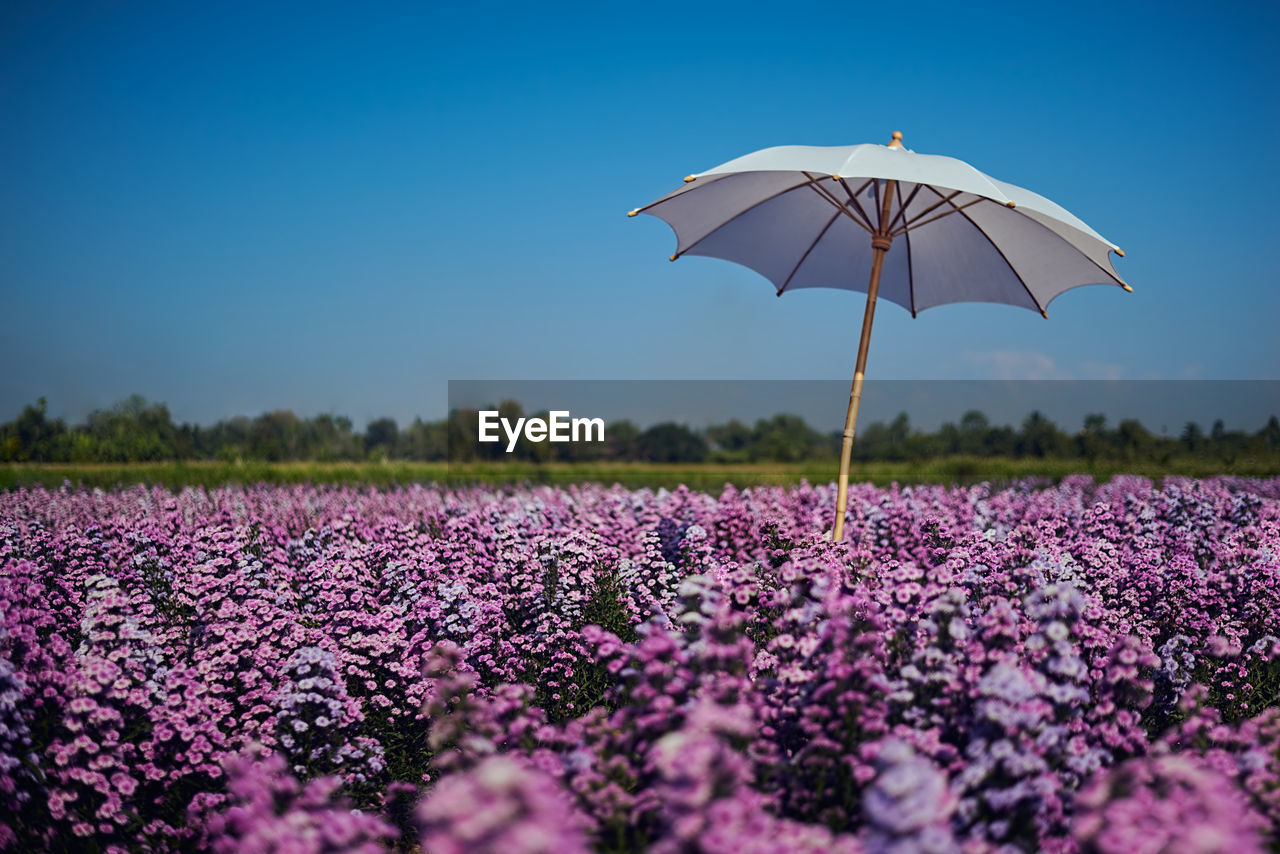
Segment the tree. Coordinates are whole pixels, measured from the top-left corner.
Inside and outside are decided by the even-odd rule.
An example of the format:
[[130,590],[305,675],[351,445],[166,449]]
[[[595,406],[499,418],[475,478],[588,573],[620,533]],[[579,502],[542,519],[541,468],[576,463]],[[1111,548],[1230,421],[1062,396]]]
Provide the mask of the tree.
[[1205,437],[1203,431],[1196,422],[1187,422],[1182,431],[1179,440],[1188,452],[1194,453],[1198,452],[1204,444]]
[[366,455],[371,458],[395,456],[399,439],[399,431],[395,419],[384,417],[370,422],[366,429],[364,439],[364,447]]
[[237,416],[228,420],[219,422],[201,437],[202,444],[207,442],[209,456],[228,461],[250,456],[249,439],[252,426],[251,420],[245,416]]
[[462,462],[478,459],[494,459],[501,450],[497,443],[479,443],[477,434],[478,422],[478,411],[474,409],[460,409],[454,408],[449,411],[446,423],[447,453],[449,462]]
[[707,456],[708,448],[704,439],[685,426],[671,422],[667,422],[648,428],[638,438],[636,444],[639,459],[654,462],[678,463],[685,462],[702,462]]
[[706,432],[707,439],[716,450],[723,453],[726,458],[741,459],[745,457],[749,446],[752,440],[752,430],[736,419],[732,419],[727,424],[710,426]]
[[264,413],[253,420],[249,440],[249,452],[255,458],[274,462],[300,459],[301,422],[293,412],[288,410],[277,410],[269,413]]
[[[349,418],[326,413],[304,420],[284,409],[252,417],[236,416],[207,427],[191,424],[174,424],[167,406],[135,395],[89,415],[84,425],[69,426],[48,416],[44,397],[25,407],[13,421],[0,425],[0,462],[126,462],[180,459],[337,461],[392,457],[420,460],[559,460],[569,462],[603,459],[672,462],[769,460],[790,462],[836,457],[841,444],[841,432],[818,433],[796,415],[779,414],[748,427],[736,419],[700,432],[671,422],[642,431],[629,421],[607,424],[604,442],[531,442],[521,429],[512,453],[508,454],[509,435],[499,427],[495,442],[478,443],[478,411],[452,409],[444,420],[429,422],[418,419],[401,433],[395,420],[385,417],[371,421],[363,433],[356,433]],[[1280,453],[1280,419],[1273,414],[1259,432],[1228,431],[1222,420],[1216,420],[1208,436],[1195,421],[1186,423],[1177,438],[1157,437],[1132,418],[1110,430],[1102,413],[1085,415],[1082,429],[1073,438],[1060,430],[1039,411],[1030,413],[1017,430],[1008,426],[993,427],[985,414],[975,409],[965,412],[958,424],[946,423],[936,433],[913,432],[905,411],[889,423],[872,423],[859,430],[854,446],[854,459],[903,461],[952,455],[1066,457],[1074,453],[1093,461],[1100,457],[1130,461],[1167,461],[1173,453],[1209,454],[1227,465],[1242,456],[1275,460]],[[524,417],[520,402],[505,399],[495,409],[512,428]]]
[[909,417],[906,412],[900,412],[889,426],[889,436],[890,442],[896,446],[900,446],[904,444],[910,434],[910,426]]
[[986,455],[991,456],[1014,456],[1018,448],[1017,434],[1011,426],[1001,426],[988,429],[983,441],[983,448]]
[[404,438],[407,456],[412,459],[422,461],[433,461],[447,459],[447,431],[445,422],[425,422],[418,418],[406,429]]
[[5,425],[0,433],[0,459],[7,461],[35,461],[42,462],[55,461],[63,457],[63,439],[66,433],[65,423],[60,419],[47,419],[47,400],[41,396],[35,405],[26,405],[16,420]]
[[1272,415],[1263,429],[1259,432],[1258,436],[1262,441],[1265,448],[1269,450],[1273,450],[1280,449],[1280,422],[1275,415]]
[[1134,419],[1127,419],[1121,421],[1117,429],[1118,438],[1124,458],[1128,461],[1151,459],[1155,438],[1140,422]]
[[962,416],[959,427],[960,436],[958,450],[962,453],[970,455],[980,455],[987,452],[987,437],[990,430],[990,423],[986,415],[978,410],[969,410]]
[[953,422],[946,422],[941,427],[937,436],[939,453],[944,454],[959,454],[962,448],[961,433],[958,427]]
[[310,458],[323,461],[352,460],[362,457],[362,443],[354,432],[353,425],[348,417],[329,414],[320,414],[302,424],[303,435],[302,441]]
[[606,433],[606,445],[605,454],[612,459],[636,459],[638,455],[638,443],[641,432],[633,422],[626,419],[609,424]]
[[1020,453],[1036,457],[1057,456],[1061,444],[1059,432],[1054,424],[1037,410],[1029,414],[1023,423],[1018,443]]
[[97,410],[89,415],[84,431],[88,438],[82,448],[82,453],[87,451],[95,461],[122,462],[155,461],[175,458],[175,430],[168,409],[164,404],[150,404],[141,395],[131,395],[108,410]]
[[1082,429],[1076,440],[1078,454],[1092,462],[1107,448],[1106,425],[1106,419],[1105,415],[1094,413],[1085,416]]
[[794,462],[804,460],[809,456],[811,448],[819,440],[816,435],[800,417],[787,414],[779,414],[768,420],[759,420],[751,434],[748,455],[751,460],[766,460],[784,462]]

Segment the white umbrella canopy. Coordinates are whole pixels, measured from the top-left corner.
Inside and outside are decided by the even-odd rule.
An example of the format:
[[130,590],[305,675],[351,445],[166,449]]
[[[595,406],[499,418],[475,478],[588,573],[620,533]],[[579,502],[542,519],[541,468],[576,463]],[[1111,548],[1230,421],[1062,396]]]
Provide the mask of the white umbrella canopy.
[[877,229],[886,185],[892,181],[888,232],[894,246],[904,248],[885,257],[878,294],[914,313],[953,301],[1006,303],[1044,313],[1051,301],[1066,290],[1088,284],[1126,285],[1113,268],[1108,255],[1124,253],[1071,213],[1040,195],[990,177],[956,158],[916,153],[893,143],[833,147],[783,146],[760,150],[685,179],[685,186],[633,212],[654,215],[671,225],[679,241],[673,260],[685,254],[720,258],[747,266],[768,278],[779,292],[822,286],[865,292],[874,254],[870,238]]
[[868,293],[842,450],[834,539],[840,540],[846,503],[848,465],[876,299],[882,296],[913,313],[953,302],[992,302],[1029,308],[1047,317],[1048,303],[1068,289],[1091,284],[1108,284],[1132,290],[1111,266],[1110,253],[1125,254],[1068,211],[1034,192],[994,179],[956,158],[915,153],[902,146],[897,131],[888,146],[866,144],[837,147],[783,146],[763,149],[685,178],[685,186],[627,215],[649,214],[668,222],[679,240],[671,261],[685,255],[716,257],[752,268],[773,283],[778,295],[803,288],[827,287]]

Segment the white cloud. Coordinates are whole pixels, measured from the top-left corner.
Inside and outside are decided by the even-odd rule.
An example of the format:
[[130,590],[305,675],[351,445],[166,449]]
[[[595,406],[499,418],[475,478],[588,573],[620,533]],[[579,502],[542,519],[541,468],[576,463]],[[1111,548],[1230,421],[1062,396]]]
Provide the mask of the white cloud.
[[1124,379],[1125,369],[1117,363],[1097,362],[1084,362],[1080,368],[1080,379],[1103,380],[1117,380]]
[[1011,350],[972,351],[963,353],[962,358],[971,366],[984,374],[984,378],[1003,380],[1119,380],[1124,378],[1126,372],[1123,366],[1117,363],[1089,361],[1081,363],[1078,369],[1073,371],[1059,366],[1051,356],[1037,351]]
[[967,352],[961,355],[970,364],[988,374],[990,379],[1009,380],[1035,380],[1068,379],[1072,378],[1069,373],[1059,368],[1051,357],[1046,354],[1034,351],[1010,350],[994,350],[978,352]]

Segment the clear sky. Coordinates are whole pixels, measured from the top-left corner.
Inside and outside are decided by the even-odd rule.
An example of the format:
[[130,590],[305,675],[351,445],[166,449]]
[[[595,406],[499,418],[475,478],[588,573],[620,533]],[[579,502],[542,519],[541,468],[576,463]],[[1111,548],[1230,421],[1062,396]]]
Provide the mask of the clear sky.
[[1058,201],[1128,253],[1116,266],[1136,290],[1075,289],[1054,302],[1047,321],[1026,310],[994,305],[941,306],[916,318],[888,302],[879,309],[867,372],[876,378],[1280,378],[1278,229],[1280,14],[1276,3],[677,3],[107,3],[10,0],[0,11],[0,420],[44,394],[53,413],[75,420],[134,392],[169,404],[176,419],[202,422],[278,408],[353,418],[442,416],[448,379],[848,379],[863,308],[860,294],[808,289],[777,299],[764,278],[727,262],[691,257],[668,263],[675,237],[660,220],[624,214],[679,186],[681,177],[767,145],[884,142],[898,129],[914,151],[950,155]]

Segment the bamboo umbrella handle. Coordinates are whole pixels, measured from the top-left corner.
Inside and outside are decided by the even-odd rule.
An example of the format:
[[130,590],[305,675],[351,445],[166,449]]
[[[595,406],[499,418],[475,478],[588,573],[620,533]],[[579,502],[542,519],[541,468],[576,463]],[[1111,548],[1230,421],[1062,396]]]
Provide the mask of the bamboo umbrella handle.
[[838,480],[837,503],[832,538],[835,543],[841,541],[847,505],[848,480],[851,454],[861,396],[868,350],[884,257],[891,245],[892,238],[889,234],[890,214],[893,196],[896,190],[896,180],[885,181],[885,189],[880,212],[879,227],[872,237],[873,259],[859,344],[845,426],[842,436],[841,457]]

